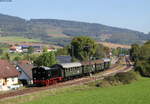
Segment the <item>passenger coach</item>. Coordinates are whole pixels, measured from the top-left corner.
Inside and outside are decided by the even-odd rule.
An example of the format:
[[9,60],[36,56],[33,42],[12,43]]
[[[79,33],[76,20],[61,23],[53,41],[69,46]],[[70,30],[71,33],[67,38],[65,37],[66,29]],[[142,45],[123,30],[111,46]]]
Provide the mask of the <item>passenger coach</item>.
[[79,63],[81,62],[77,62],[69,63],[56,64],[51,67],[43,67],[45,66],[36,67],[32,69],[33,79],[33,83],[36,85],[50,85],[61,81],[73,79],[79,77],[85,76],[86,75],[90,75],[91,73],[95,73],[101,71],[102,71],[109,68],[110,64],[110,59],[105,59],[101,60],[95,60],[83,62]]

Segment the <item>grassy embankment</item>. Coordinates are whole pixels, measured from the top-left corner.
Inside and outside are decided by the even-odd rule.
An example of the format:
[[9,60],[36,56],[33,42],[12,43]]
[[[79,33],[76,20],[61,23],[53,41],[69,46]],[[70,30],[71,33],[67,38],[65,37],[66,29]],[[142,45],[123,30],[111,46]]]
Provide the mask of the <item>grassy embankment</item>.
[[0,100],[0,104],[67,104],[65,103],[70,104],[149,104],[150,100],[150,79],[148,78],[141,78],[140,80],[131,84],[125,85],[116,86],[105,88],[95,87],[86,85],[78,86],[74,87],[62,88],[51,90],[35,93],[27,96],[17,97],[12,99],[1,101]]

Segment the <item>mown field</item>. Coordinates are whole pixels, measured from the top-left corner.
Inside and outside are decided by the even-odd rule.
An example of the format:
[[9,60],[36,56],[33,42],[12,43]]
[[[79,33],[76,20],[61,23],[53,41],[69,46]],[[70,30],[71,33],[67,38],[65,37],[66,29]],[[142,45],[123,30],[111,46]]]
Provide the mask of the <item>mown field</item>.
[[116,86],[112,87],[106,88],[93,87],[85,85],[73,87],[56,89],[32,94],[33,95],[24,96],[2,101],[0,101],[0,104],[149,104],[150,100],[150,79],[148,78],[141,78],[140,80],[131,84],[127,85]]
[[23,37],[12,36],[9,36],[5,37],[0,37],[0,42],[40,42],[40,40],[31,39]]

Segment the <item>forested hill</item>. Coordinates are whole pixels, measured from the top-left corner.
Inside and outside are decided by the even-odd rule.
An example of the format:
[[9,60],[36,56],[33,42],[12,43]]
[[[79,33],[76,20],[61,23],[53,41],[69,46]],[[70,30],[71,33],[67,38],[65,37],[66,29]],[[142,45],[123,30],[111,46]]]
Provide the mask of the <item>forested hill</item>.
[[92,23],[81,22],[71,21],[62,20],[50,19],[35,19],[27,20],[17,17],[0,14],[0,35],[3,36],[23,36],[28,38],[32,38],[36,39],[37,38],[44,42],[49,42],[54,44],[63,45],[67,43],[71,40],[72,37],[77,36],[83,35],[90,36],[94,38],[98,41],[106,41],[116,43],[126,44],[137,43],[141,43],[149,39],[150,39],[150,34],[145,34],[141,32],[131,30],[127,29],[118,28],[104,25],[100,24]]

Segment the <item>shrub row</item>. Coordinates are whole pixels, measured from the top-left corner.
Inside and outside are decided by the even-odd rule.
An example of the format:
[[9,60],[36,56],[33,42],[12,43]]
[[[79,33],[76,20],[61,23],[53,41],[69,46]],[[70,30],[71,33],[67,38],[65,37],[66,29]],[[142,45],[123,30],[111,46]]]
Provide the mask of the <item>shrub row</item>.
[[129,84],[134,81],[138,80],[138,74],[132,71],[128,72],[124,72],[118,73],[116,75],[112,76],[105,77],[101,82],[96,84],[97,87],[107,87],[112,86],[123,85],[121,84],[125,85],[123,84]]

